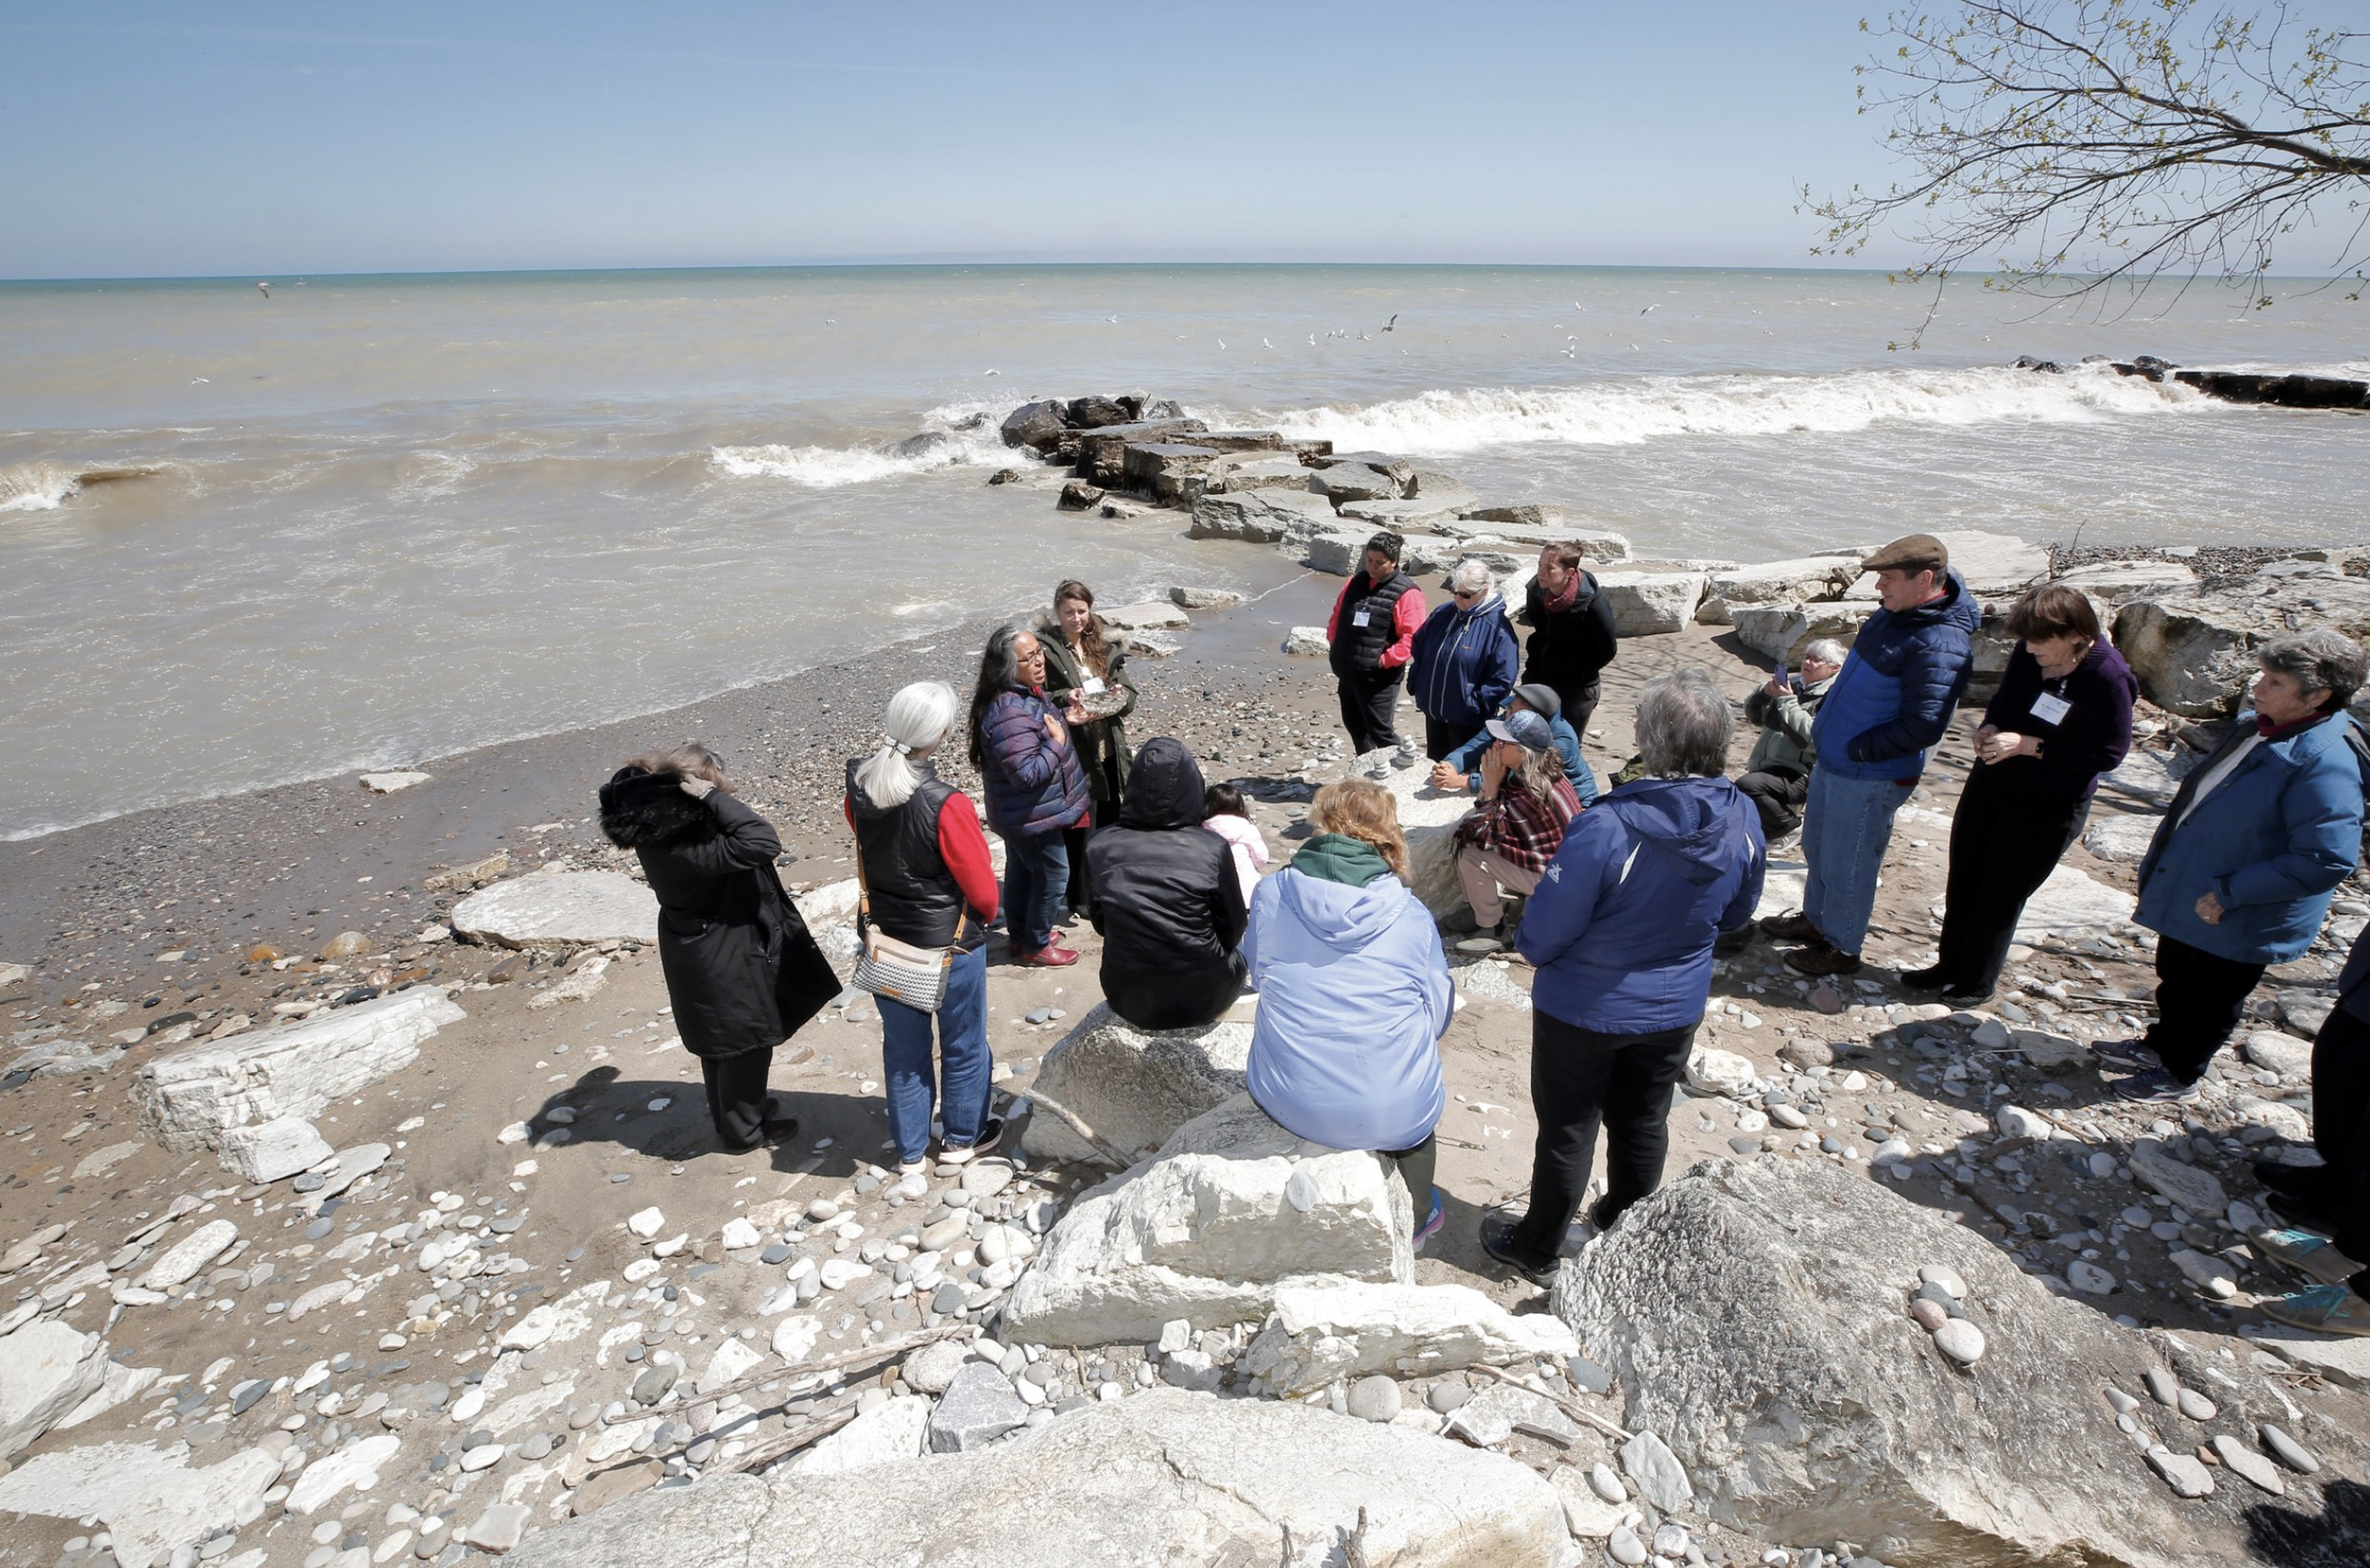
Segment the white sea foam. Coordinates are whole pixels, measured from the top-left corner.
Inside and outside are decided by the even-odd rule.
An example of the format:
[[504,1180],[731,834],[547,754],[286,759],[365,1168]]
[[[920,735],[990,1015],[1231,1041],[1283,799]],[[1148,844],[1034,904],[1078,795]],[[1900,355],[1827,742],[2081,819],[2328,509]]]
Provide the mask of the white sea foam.
[[1330,438],[1341,449],[1376,449],[1404,453],[1455,453],[1520,444],[1621,446],[1688,435],[1738,436],[1848,432],[1888,422],[1971,426],[1995,423],[2084,423],[2198,407],[2205,399],[2190,389],[2123,376],[2101,365],[2052,374],[2001,368],[1949,371],[1883,370],[1821,375],[1715,374],[1644,377],[1570,387],[1437,390],[1365,406],[1208,413],[1214,422],[1279,429],[1294,437]]
[[0,465],[0,513],[57,510],[89,485],[152,476],[163,470],[154,465],[88,466],[38,461]]
[[877,446],[839,447],[777,444],[720,446],[711,448],[710,466],[727,477],[781,479],[817,489],[865,483],[952,466],[1011,462],[1012,453],[1002,443],[998,427],[1005,412],[1016,406],[966,402],[934,408],[924,416],[921,431],[907,440]]

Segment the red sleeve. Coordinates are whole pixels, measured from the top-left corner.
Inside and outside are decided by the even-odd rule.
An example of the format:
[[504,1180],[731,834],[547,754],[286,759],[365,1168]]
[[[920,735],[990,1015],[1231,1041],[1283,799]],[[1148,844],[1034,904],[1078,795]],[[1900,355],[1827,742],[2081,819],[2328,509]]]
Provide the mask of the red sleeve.
[[1395,668],[1407,663],[1412,658],[1412,639],[1422,624],[1426,613],[1426,605],[1421,592],[1412,587],[1399,596],[1395,606],[1394,620],[1395,640],[1379,658],[1378,668]]
[[1329,614],[1325,629],[1326,640],[1330,644],[1338,635],[1340,609],[1348,594],[1350,584],[1345,584]]
[[843,794],[843,815],[852,831],[855,826],[852,812],[852,802],[849,796]]
[[955,877],[966,902],[982,923],[994,920],[998,912],[999,892],[977,811],[965,794],[958,793],[950,795],[941,809],[939,821],[939,840],[941,856]]

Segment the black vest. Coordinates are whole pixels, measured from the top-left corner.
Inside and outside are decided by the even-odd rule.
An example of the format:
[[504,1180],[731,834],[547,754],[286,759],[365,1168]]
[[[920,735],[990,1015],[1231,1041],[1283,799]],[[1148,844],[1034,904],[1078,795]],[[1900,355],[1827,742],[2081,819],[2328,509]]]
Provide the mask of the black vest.
[[[1361,567],[1355,573],[1340,605],[1335,637],[1329,648],[1329,663],[1335,676],[1345,679],[1376,672],[1382,655],[1396,639],[1394,611],[1400,597],[1416,587],[1405,572],[1395,569],[1392,575],[1376,588]],[[1361,628],[1355,623],[1360,609],[1368,611],[1368,623]]]
[[939,779],[931,762],[912,763],[921,780],[913,795],[900,807],[884,811],[871,806],[854,778],[861,757],[848,764],[848,786],[871,921],[884,935],[920,947],[954,946],[966,924],[974,946],[983,936],[975,921],[964,921],[965,906],[960,888],[939,851],[939,813],[956,790]]

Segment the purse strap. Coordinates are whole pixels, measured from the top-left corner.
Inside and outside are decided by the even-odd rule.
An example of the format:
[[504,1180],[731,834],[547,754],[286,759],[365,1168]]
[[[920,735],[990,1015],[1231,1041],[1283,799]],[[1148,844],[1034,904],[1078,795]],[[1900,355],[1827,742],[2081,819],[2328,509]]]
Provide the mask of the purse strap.
[[[868,884],[865,869],[864,849],[859,832],[856,836],[856,867],[860,892],[860,915],[867,941],[875,929],[871,917]],[[944,949],[941,969],[951,969],[954,957],[961,942],[965,921],[971,918],[970,905],[962,899],[958,888],[958,917],[954,940]]]

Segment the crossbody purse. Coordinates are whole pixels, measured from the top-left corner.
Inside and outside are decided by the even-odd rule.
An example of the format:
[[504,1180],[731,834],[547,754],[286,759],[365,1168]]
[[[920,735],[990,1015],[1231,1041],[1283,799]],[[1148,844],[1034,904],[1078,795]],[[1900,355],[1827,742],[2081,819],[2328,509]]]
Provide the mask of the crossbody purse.
[[[956,945],[927,949],[883,935],[871,918],[868,884],[865,875],[861,845],[857,864],[864,938],[851,977],[853,986],[878,996],[894,999],[917,1011],[934,1014],[943,1003]],[[967,907],[958,916],[957,938],[959,942],[963,921],[970,917]]]

